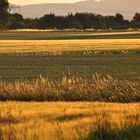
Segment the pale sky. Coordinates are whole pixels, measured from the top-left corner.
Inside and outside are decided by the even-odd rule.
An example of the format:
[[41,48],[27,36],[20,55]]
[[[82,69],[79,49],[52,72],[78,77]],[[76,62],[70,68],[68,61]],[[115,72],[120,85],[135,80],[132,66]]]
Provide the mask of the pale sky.
[[24,5],[28,4],[32,4],[45,3],[70,3],[78,1],[81,1],[79,0],[9,0],[10,3],[15,4]]

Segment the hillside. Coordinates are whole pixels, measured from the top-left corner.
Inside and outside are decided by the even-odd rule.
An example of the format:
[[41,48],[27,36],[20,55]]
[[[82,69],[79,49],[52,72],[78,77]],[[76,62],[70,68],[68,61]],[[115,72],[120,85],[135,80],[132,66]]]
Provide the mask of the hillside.
[[[85,1],[80,1],[75,3],[69,4],[62,3],[62,4],[55,3],[47,4],[38,4],[21,6],[21,14],[23,14],[25,18],[26,17],[31,18],[40,17],[45,14],[50,13],[54,13],[57,15],[65,15],[72,12],[72,13],[79,12],[89,12],[96,13],[104,15],[111,15],[117,13],[121,13],[126,17],[124,18],[130,19],[133,17],[134,13],[139,12],[140,12],[139,8],[140,2],[139,0],[133,0],[135,1],[129,0],[102,0],[99,2],[100,1],[91,0],[87,0]],[[131,8],[129,7],[131,4]]]

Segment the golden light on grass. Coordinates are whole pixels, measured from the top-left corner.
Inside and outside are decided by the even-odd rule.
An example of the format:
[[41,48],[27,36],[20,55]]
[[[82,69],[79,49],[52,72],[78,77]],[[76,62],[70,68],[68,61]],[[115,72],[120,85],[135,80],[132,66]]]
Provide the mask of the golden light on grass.
[[18,52],[22,53],[27,52],[55,52],[74,51],[79,51],[98,50],[131,50],[140,49],[140,39],[101,39],[94,39],[89,40],[33,40],[35,41],[29,40],[0,40],[0,53],[13,53]]
[[106,134],[110,138],[113,134],[114,139],[120,138],[124,138],[128,139],[131,134],[131,138],[138,138],[139,134],[138,131],[140,130],[138,126],[140,125],[140,109],[139,111],[140,104],[124,104],[102,103],[97,102],[93,103],[85,102],[84,103],[80,102],[73,103],[67,102],[69,103],[55,102],[49,103],[45,102],[41,103],[33,102],[29,103],[15,102],[6,102],[4,103],[0,103],[0,108],[1,112],[0,117],[0,125],[1,137],[3,140],[10,139],[11,137],[15,140],[23,140],[27,139],[34,140],[34,139],[41,140],[50,140],[62,139],[67,140],[65,139],[74,140],[85,139],[92,140],[94,135],[95,140],[102,139]]
[[18,80],[12,83],[3,81],[1,79],[0,86],[0,100],[3,101],[11,100],[22,101],[97,101],[118,102],[139,102],[140,100],[140,86],[139,82],[133,82],[125,80],[120,80],[114,79],[110,76],[108,76],[104,77],[99,74],[95,74],[89,78],[85,77],[73,77],[68,77],[64,76],[63,78],[59,79],[53,80],[40,76],[39,78],[35,78],[32,80]]

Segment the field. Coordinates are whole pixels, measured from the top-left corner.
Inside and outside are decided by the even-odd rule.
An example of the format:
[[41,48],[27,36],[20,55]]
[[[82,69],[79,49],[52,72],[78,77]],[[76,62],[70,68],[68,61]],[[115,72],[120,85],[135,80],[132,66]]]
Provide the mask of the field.
[[[0,100],[4,102],[0,102],[0,140],[85,140],[140,140],[140,80],[140,31],[119,31],[106,32],[80,31],[4,31],[0,33],[0,74],[1,78],[0,83]],[[20,102],[22,101],[29,101],[27,102]]]
[[71,103],[54,102],[50,103],[39,103],[31,102],[33,103],[11,102],[6,102],[4,103],[0,103],[0,108],[1,112],[0,115],[0,136],[1,140],[68,140],[66,139],[73,140],[132,140],[139,140],[140,136],[140,104],[121,104],[101,103],[95,102],[97,103],[88,103],[90,102],[79,103],[81,102]]
[[111,32],[101,31],[96,32],[94,31],[34,31],[18,30],[16,31],[9,31],[1,32],[0,35],[0,39],[3,40],[36,40],[62,40],[81,39],[121,39],[139,39],[140,37],[140,32],[138,31],[119,31],[121,32],[115,31],[109,31]]
[[[37,77],[41,75],[45,77],[54,78],[62,78],[63,74],[67,75],[71,74],[71,76],[90,76],[97,72],[105,76],[108,74],[118,79],[124,79],[136,81],[140,80],[140,32],[97,32],[99,33],[93,32],[51,32],[29,32],[23,31],[25,32],[0,32],[0,69],[1,77],[5,80],[13,81],[20,78],[25,79],[31,79]],[[115,35],[115,40],[110,38]],[[84,39],[79,39],[82,35]],[[75,35],[75,38],[70,38]]]

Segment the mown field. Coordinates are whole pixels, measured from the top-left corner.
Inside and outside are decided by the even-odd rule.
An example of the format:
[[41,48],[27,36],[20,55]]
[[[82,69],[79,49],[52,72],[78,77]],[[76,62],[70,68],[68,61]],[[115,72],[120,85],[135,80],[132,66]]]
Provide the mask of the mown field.
[[31,79],[35,77],[37,77],[41,75],[45,77],[53,78],[55,79],[63,77],[64,73],[65,75],[78,76],[85,76],[89,77],[95,73],[96,71],[104,76],[108,74],[114,77],[114,78],[131,80],[136,81],[140,81],[140,54],[125,54],[127,55],[121,54],[112,55],[108,54],[104,55],[100,54],[96,55],[82,55],[78,54],[59,55],[53,56],[36,54],[34,55],[30,55],[28,54],[24,56],[20,55],[15,55],[10,54],[6,55],[0,56],[0,74],[3,80],[14,81],[21,78],[24,79]]
[[[140,140],[140,80],[140,32],[90,32],[72,32],[53,31],[49,32],[25,31],[6,31],[4,32],[0,32],[0,74],[1,78],[0,83],[0,100],[4,102],[0,102],[0,140],[83,140]],[[27,102],[20,102],[22,101],[29,101]],[[52,102],[45,102],[47,101],[54,101]]]
[[81,39],[139,39],[140,37],[140,32],[138,31],[126,31],[128,30],[120,31],[112,31],[108,32],[104,31],[70,31],[40,31],[22,30],[19,30],[15,31],[8,31],[0,32],[0,39],[5,40],[3,39],[10,40],[62,40]]
[[4,102],[0,104],[0,111],[1,109],[0,118],[0,136],[1,140],[68,140],[66,139],[73,140],[139,140],[140,136],[140,104],[123,104],[101,103],[91,103],[87,102],[81,103],[80,102],[72,103],[68,102],[68,103],[57,102],[49,103],[39,103],[31,102],[33,103],[11,102]]

